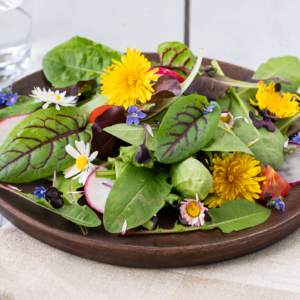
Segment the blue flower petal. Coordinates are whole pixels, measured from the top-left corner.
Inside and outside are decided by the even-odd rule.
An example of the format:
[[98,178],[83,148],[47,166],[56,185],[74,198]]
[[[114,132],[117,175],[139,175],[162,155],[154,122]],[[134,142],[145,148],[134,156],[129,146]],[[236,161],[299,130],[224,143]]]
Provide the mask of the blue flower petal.
[[5,103],[5,99],[3,95],[2,97],[0,94],[0,104],[1,104]]
[[128,113],[131,114],[133,114],[137,112],[137,107],[133,105],[130,105],[128,109]]
[[134,117],[134,124],[137,125],[139,124],[139,120],[138,117]]
[[140,110],[137,114],[137,116],[140,120],[141,119],[146,117],[146,114],[141,111]]
[[130,116],[127,116],[126,124],[129,125],[131,125],[134,121],[134,117],[132,115],[128,115]]
[[5,94],[5,98],[8,102],[9,101],[12,99],[13,95],[11,92]]
[[35,196],[39,198],[44,198],[46,191],[47,190],[43,187],[37,187],[35,188],[36,190],[34,193]]

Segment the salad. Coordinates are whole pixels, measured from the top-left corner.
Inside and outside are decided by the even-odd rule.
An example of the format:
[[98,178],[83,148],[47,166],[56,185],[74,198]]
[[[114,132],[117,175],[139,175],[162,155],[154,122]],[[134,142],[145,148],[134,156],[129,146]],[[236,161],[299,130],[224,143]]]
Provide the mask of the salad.
[[[252,78],[247,78],[243,81],[234,80],[224,74],[217,61],[212,60],[210,65],[202,65],[203,49],[195,56],[188,47],[178,42],[167,42],[158,46],[159,62],[149,61],[139,50],[127,48],[126,54],[81,37],[75,37],[49,51],[43,59],[43,72],[52,85],[50,89],[34,86],[30,95],[18,95],[11,86],[0,90],[0,104],[6,107],[0,110],[0,175],[1,187],[19,195],[24,199],[43,207],[78,225],[84,234],[88,234],[88,228],[102,226],[109,232],[122,235],[178,233],[219,228],[224,233],[246,229],[265,222],[271,214],[281,214],[289,204],[284,199],[293,185],[299,183],[300,105],[300,61],[295,57],[272,58],[266,63],[261,65]],[[161,228],[157,214],[165,206],[178,213],[178,219],[173,228]],[[42,178],[49,180],[48,186],[37,186],[30,194],[22,193],[17,184],[35,181]],[[84,195],[87,203],[82,205],[78,202]]]

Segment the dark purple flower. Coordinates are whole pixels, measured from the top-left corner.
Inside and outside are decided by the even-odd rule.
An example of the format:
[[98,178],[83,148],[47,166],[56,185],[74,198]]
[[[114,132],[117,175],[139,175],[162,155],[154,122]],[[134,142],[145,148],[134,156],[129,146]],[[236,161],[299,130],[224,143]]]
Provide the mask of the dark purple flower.
[[137,107],[133,105],[130,105],[127,112],[129,113],[129,116],[127,116],[127,120],[126,121],[127,125],[131,125],[134,121],[135,126],[139,124],[139,119],[146,117],[146,114],[141,111],[137,111]]
[[152,158],[150,150],[147,148],[145,144],[141,144],[138,148],[133,159],[133,161],[137,161],[140,164],[146,164],[151,161]]
[[213,108],[217,105],[213,104],[211,105],[206,108],[204,106],[204,110],[203,114],[207,114],[208,113],[213,112]]
[[[10,98],[6,103],[7,106],[10,106],[16,103],[18,98],[18,93],[15,93],[12,98],[11,96]],[[9,94],[11,94],[10,92]]]

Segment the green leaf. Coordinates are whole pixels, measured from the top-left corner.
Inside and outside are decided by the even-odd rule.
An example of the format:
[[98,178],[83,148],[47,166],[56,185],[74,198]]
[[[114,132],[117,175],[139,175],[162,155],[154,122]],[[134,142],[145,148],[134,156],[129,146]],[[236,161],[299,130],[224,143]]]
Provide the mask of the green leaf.
[[168,195],[165,200],[165,202],[172,205],[173,204],[175,203],[173,202],[178,202],[178,203],[184,199],[183,197],[172,193],[168,194]]
[[78,103],[78,107],[79,107],[82,109],[89,115],[91,114],[93,110],[101,106],[108,104],[108,100],[106,95],[102,95],[97,93],[98,94],[94,95],[88,99],[85,100]]
[[8,117],[25,114],[34,112],[40,109],[44,103],[33,103],[35,99],[33,98],[32,98],[25,99],[18,99],[18,100],[14,105],[5,107],[6,108],[0,109],[0,121],[1,121]]
[[104,73],[103,69],[108,67],[112,63],[111,59],[119,60],[124,54],[101,44],[96,43],[87,39],[79,37],[73,37],[73,38],[59,45],[47,53],[43,60],[43,70],[46,77],[55,87],[65,87],[78,82],[79,81],[87,81],[96,77]]
[[293,93],[296,93],[300,85],[300,62],[298,58],[290,56],[286,56],[284,57],[272,58],[267,61],[267,63],[262,64],[259,68],[255,73],[253,77],[255,79],[266,79],[270,78],[279,77],[292,82],[290,84],[280,81],[282,87],[282,91]]
[[160,63],[159,67],[170,69],[185,78],[188,76],[196,62],[196,58],[187,46],[179,42],[166,42],[159,45],[157,51],[160,57]]
[[269,217],[272,211],[272,210],[252,202],[248,200],[238,199],[240,200],[234,200],[222,203],[220,208],[209,209],[208,213],[212,220],[211,222],[206,222],[203,227],[193,226],[186,227],[176,223],[173,229],[163,229],[159,228],[151,231],[147,231],[133,232],[133,234],[155,234],[160,233],[160,234],[185,232],[201,230],[211,230],[215,228],[221,229],[223,233],[229,233],[233,231],[238,231],[258,225],[266,221]]
[[[126,124],[117,124],[109,127],[105,127],[103,130],[132,145],[138,146],[142,144],[144,139],[144,127],[141,125],[133,125],[129,126]],[[148,149],[154,151],[155,149],[155,139],[158,129],[158,127],[151,127],[154,137],[153,137],[149,134],[147,134],[146,145]]]
[[194,158],[191,157],[179,163],[172,164],[170,171],[171,178],[171,182],[174,189],[184,197],[189,198],[196,199],[196,194],[197,192],[201,201],[205,199],[208,195],[211,188],[213,182],[211,173],[208,170],[201,162]]
[[243,118],[237,119],[236,118],[232,131],[246,146],[258,138],[257,142],[250,146],[249,148],[257,159],[264,165],[266,166],[270,165],[274,169],[278,168],[282,163],[284,159],[284,155],[283,146],[286,140],[277,128],[275,132],[270,132],[264,127],[258,129],[254,127],[252,121],[249,117],[249,111],[255,112],[255,108],[248,103],[250,98],[254,99],[257,91],[256,89],[247,89],[237,94],[230,86],[230,93],[226,95],[226,97],[218,100],[218,102],[222,109],[222,100],[229,96],[230,100],[230,105],[229,110],[234,117],[244,116],[248,118],[249,124],[247,124]]
[[84,195],[82,194],[74,194],[69,192],[76,192],[79,188],[83,187],[83,185],[78,183],[78,179],[73,180],[72,178],[66,179],[63,174],[62,172],[61,172],[57,174],[56,178],[56,182],[55,186],[59,191],[63,193],[63,197],[69,202],[73,204],[77,204],[79,199]]
[[[179,100],[171,106],[164,118],[157,134],[155,149],[157,159],[161,162],[167,164],[175,163],[184,159],[195,153],[204,147],[214,135],[217,129],[221,114],[220,106],[215,102],[208,103],[206,97],[195,95],[190,95]],[[216,104],[216,106],[211,113],[203,114],[205,104],[207,107],[212,104]]]
[[118,178],[116,180],[107,198],[104,213],[104,225],[107,231],[113,233],[121,232],[125,219],[127,222],[127,229],[136,227],[146,222],[163,207],[166,198],[170,191],[172,186],[166,183],[166,181],[168,174],[165,170],[154,168],[150,169],[146,168],[140,168],[128,165]]
[[154,165],[154,161],[156,161],[155,154],[154,156],[154,151],[151,151],[151,155],[152,157],[151,161],[146,164],[140,164],[136,161],[133,161],[133,159],[138,148],[138,146],[129,146],[127,147],[120,147],[120,152],[119,156],[122,160],[124,162],[129,162],[133,164],[133,165],[137,167],[141,167],[152,168]]
[[[232,130],[228,131],[226,125],[221,121],[219,121],[218,128],[214,136],[202,150],[205,151],[231,152],[238,151],[246,153],[253,155],[252,151],[236,136]],[[225,98],[229,99],[229,96]]]
[[0,181],[15,183],[20,183],[29,182],[41,178],[47,177],[53,174],[53,170],[61,171],[69,167],[75,163],[75,159],[65,151],[65,147],[68,143],[75,147],[75,140],[82,140],[88,143],[91,139],[91,131],[90,126],[86,128],[87,116],[85,112],[80,108],[68,107],[63,107],[58,111],[54,108],[42,109],[28,116],[19,123],[8,135],[0,148]]
[[45,208],[53,212],[78,225],[89,227],[96,227],[101,225],[101,221],[91,208],[86,205],[83,206],[75,205],[66,202],[62,208],[58,209],[53,208],[44,198],[41,199],[31,194],[28,194],[13,190],[5,186],[0,184],[0,187],[14,194],[16,194],[27,200]]

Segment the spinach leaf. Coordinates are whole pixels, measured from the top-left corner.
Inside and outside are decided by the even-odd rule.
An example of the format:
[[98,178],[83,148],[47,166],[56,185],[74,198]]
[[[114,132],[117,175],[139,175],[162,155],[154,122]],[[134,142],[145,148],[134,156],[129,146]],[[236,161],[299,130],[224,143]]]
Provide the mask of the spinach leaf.
[[[215,102],[208,103],[206,97],[195,95],[190,95],[179,100],[171,106],[167,112],[158,130],[155,148],[156,156],[159,162],[167,164],[175,163],[184,159],[195,153],[204,147],[214,135],[217,129],[221,114],[220,106]],[[214,105],[216,105],[212,112],[203,115],[204,106]]]
[[[103,130],[108,133],[126,142],[135,146],[139,146],[143,143],[144,135],[144,128],[142,125],[138,125],[134,126],[133,125],[129,126],[126,124],[117,124],[112,126],[104,128]],[[157,127],[152,127],[152,130],[154,137],[150,136],[152,135],[147,134],[146,145],[148,149],[154,151],[155,149],[155,139],[158,129]]]
[[[255,112],[255,108],[249,104],[249,99],[254,98],[257,90],[255,89],[247,89],[237,94],[230,86],[230,93],[225,96],[230,98],[230,105],[229,110],[234,117],[243,116],[247,117],[249,124],[248,124],[242,119],[236,119],[232,131],[245,145],[249,145],[250,143],[258,138],[257,142],[249,147],[254,155],[263,165],[267,166],[269,165],[275,169],[281,165],[284,159],[284,155],[283,146],[285,142],[285,139],[278,129],[273,132],[268,131],[265,127],[258,129],[254,127],[252,121],[249,117],[249,111]],[[222,109],[222,103],[223,99],[217,100]]]
[[283,91],[292,93],[296,93],[300,85],[300,62],[298,58],[290,56],[284,56],[286,57],[270,58],[266,63],[262,64],[259,68],[255,73],[253,77],[255,79],[265,79],[277,77],[282,78],[286,80],[291,81],[291,84],[287,83],[281,81],[282,92]]
[[[253,155],[252,151],[236,136],[232,130],[228,131],[226,125],[221,121],[219,121],[218,128],[215,134],[205,147],[202,148],[203,151],[210,151],[231,152],[238,151],[246,153]],[[230,97],[226,97],[227,99]],[[250,126],[252,125],[247,125]]]
[[79,81],[87,81],[99,75],[104,74],[103,69],[108,67],[112,63],[111,59],[119,60],[124,54],[101,44],[96,43],[87,39],[83,38],[77,36],[57,46],[46,54],[43,60],[43,70],[46,77],[55,87],[64,87],[78,82]]
[[109,194],[105,205],[104,216],[104,225],[107,231],[113,233],[121,232],[125,219],[127,222],[127,229],[136,227],[145,223],[151,218],[163,207],[166,198],[170,191],[172,186],[166,183],[166,180],[169,175],[165,170],[154,168],[150,169],[146,168],[140,168],[128,165],[114,183]]
[[40,178],[44,178],[53,174],[53,170],[61,171],[71,166],[75,162],[74,158],[67,154],[65,147],[68,143],[75,147],[75,140],[82,140],[88,143],[91,139],[91,128],[86,128],[87,116],[85,112],[79,108],[69,107],[63,107],[58,111],[54,108],[43,109],[33,113],[21,121],[8,135],[0,148],[0,180],[4,182],[19,183],[29,182]]
[[269,217],[272,211],[272,210],[247,200],[238,199],[240,200],[234,200],[222,203],[220,208],[209,209],[208,213],[211,218],[212,222],[206,222],[203,227],[194,226],[186,227],[177,223],[175,225],[173,229],[163,229],[159,228],[155,230],[147,231],[133,232],[132,234],[154,234],[161,233],[161,234],[185,232],[201,230],[210,230],[216,228],[221,229],[223,233],[229,233],[233,231],[238,231],[258,225],[266,221]]
[[44,198],[41,199],[31,194],[28,194],[13,190],[1,184],[0,183],[0,188],[4,189],[14,194],[16,194],[25,199],[28,200],[53,212],[78,225],[89,227],[96,227],[101,225],[101,221],[91,208],[86,205],[83,206],[75,205],[66,202],[62,208],[58,209],[53,208]]
[[43,103],[33,103],[35,99],[33,98],[32,98],[25,99],[18,99],[18,100],[14,105],[5,107],[6,108],[0,109],[0,121],[4,120],[6,118],[13,116],[25,114],[34,112],[42,108]]
[[160,57],[160,63],[159,67],[170,69],[185,78],[188,76],[196,62],[196,58],[187,46],[179,42],[166,42],[159,45],[157,51]]

